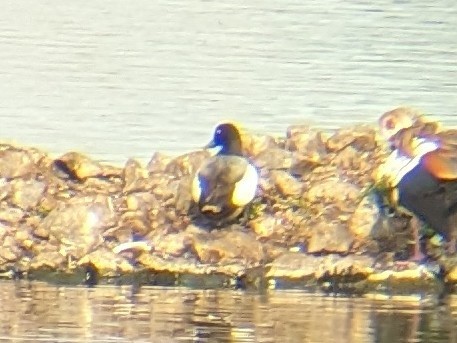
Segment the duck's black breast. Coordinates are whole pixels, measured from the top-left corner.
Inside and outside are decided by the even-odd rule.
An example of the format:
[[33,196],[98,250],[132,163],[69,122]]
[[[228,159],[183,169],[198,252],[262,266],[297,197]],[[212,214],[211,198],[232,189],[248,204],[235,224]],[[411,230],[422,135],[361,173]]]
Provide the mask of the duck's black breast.
[[398,184],[399,200],[400,205],[404,207],[413,213],[439,233],[448,238],[451,225],[456,225],[457,223],[451,223],[452,216],[457,210],[457,181],[440,181],[431,174],[420,164],[405,174]]

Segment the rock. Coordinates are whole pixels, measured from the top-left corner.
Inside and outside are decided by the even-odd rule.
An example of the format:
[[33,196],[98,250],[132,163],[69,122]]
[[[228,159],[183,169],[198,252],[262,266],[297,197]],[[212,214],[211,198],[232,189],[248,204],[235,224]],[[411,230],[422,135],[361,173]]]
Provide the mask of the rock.
[[319,156],[325,156],[327,152],[326,149],[326,142],[328,139],[324,133],[313,129],[307,125],[292,125],[287,130],[287,135],[286,148],[292,151],[296,151],[303,155],[310,155],[315,154]]
[[0,263],[11,262],[16,261],[20,259],[22,255],[21,249],[17,246],[15,238],[12,236],[6,236],[2,241],[2,246],[0,249]]
[[5,237],[9,234],[15,230],[11,227],[12,226],[6,225],[0,221],[0,241],[2,241],[3,242]]
[[[165,207],[163,206],[175,204],[177,196],[180,180],[169,177],[168,179],[162,177],[161,183],[156,185],[152,191],[155,196],[161,201],[160,206]],[[181,179],[185,179],[184,175]]]
[[319,279],[331,277],[345,277],[349,279],[349,277],[368,278],[373,272],[372,263],[373,265],[373,259],[367,256],[362,256],[352,255],[343,257],[333,254],[322,256],[312,256],[299,253],[286,253],[279,257],[270,264],[270,269],[266,276],[270,278],[305,279]]
[[[344,181],[338,178],[333,177],[333,178],[325,180],[323,182],[312,185],[304,194],[305,199],[310,202],[334,202],[341,206],[344,203],[356,204],[361,194],[361,189],[353,184]],[[341,207],[347,207],[346,205]]]
[[182,155],[172,160],[166,167],[165,172],[172,175],[176,177],[181,177],[187,175],[194,175],[198,168],[200,167],[204,160],[210,157],[210,153],[205,150],[201,151],[197,151]]
[[74,180],[83,181],[88,178],[105,177],[121,177],[123,173],[122,169],[102,164],[89,158],[87,156],[77,152],[68,152],[53,162],[53,168],[65,177]]
[[172,157],[163,154],[158,152],[155,152],[147,166],[147,170],[148,170],[150,174],[163,173],[164,173],[168,164],[172,161]]
[[274,236],[280,238],[282,237],[283,229],[284,228],[281,222],[281,220],[270,215],[264,215],[251,221],[250,225],[259,238],[267,238],[271,239]]
[[329,151],[339,151],[346,147],[350,145],[358,150],[369,151],[373,150],[377,146],[376,141],[376,132],[373,127],[366,125],[359,125],[354,127],[340,129],[331,136],[328,140],[326,146]]
[[308,243],[308,247],[307,251],[310,253],[348,253],[354,240],[354,239],[344,226],[337,222],[320,222],[313,228],[311,237]]
[[44,227],[40,225],[39,225],[32,230],[34,236],[40,239],[45,240],[49,239],[49,231]]
[[[347,146],[343,148],[337,153],[332,162],[336,165],[343,169],[354,169],[358,168],[361,160],[361,153],[352,146],[350,145]],[[368,156],[364,156],[365,158]]]
[[7,222],[5,223],[15,224],[21,221],[24,216],[24,212],[22,209],[18,208],[10,207],[6,207],[8,208],[0,208],[0,221]]
[[40,201],[43,195],[46,186],[43,182],[33,179],[28,180],[18,179],[12,185],[12,190],[13,194],[11,200],[13,204],[19,207],[24,210],[27,210],[36,207]]
[[27,228],[18,228],[18,229],[15,234],[14,238],[17,245],[19,247],[26,250],[31,250],[33,247],[34,243],[34,239],[30,232],[31,231]]
[[286,148],[291,151],[295,151],[299,150],[308,145],[310,141],[314,139],[316,132],[312,130],[311,126],[304,124],[300,124],[298,125],[292,125],[287,128],[286,135],[287,138],[286,143]]
[[[395,274],[373,276],[372,266],[375,258],[377,271],[390,267],[399,254],[410,250],[411,233],[410,218],[396,212],[392,217],[379,212],[376,200],[363,193],[373,183],[373,170],[386,159],[388,151],[376,142],[373,128],[362,126],[339,130],[330,137],[304,126],[289,127],[287,138],[242,134],[243,149],[257,167],[260,175],[259,196],[253,201],[248,218],[207,231],[209,222],[198,220],[193,216],[194,205],[191,195],[191,184],[196,171],[209,155],[209,151],[197,151],[172,158],[156,152],[146,168],[133,159],[128,160],[124,168],[105,165],[78,153],[70,152],[55,160],[39,150],[0,144],[0,262],[4,270],[22,270],[29,276],[39,273],[77,267],[82,276],[86,267],[94,268],[103,276],[112,277],[122,272],[137,276],[169,279],[171,285],[196,285],[198,278],[208,280],[208,274],[225,287],[236,277],[257,287],[263,287],[257,281],[265,276],[265,263],[273,261],[269,266],[268,277],[297,279],[295,285],[329,288],[344,283],[356,283],[363,288],[370,281],[358,282],[364,279],[386,284],[393,280]],[[457,279],[457,272],[448,267],[448,281]],[[449,259],[440,262],[452,267],[453,260]],[[411,280],[421,280],[418,271]],[[383,277],[387,280],[375,281]]]
[[123,192],[128,192],[132,190],[136,189],[136,183],[140,180],[145,180],[148,176],[148,171],[142,167],[140,163],[133,159],[128,159],[124,168],[123,173],[123,177],[124,183]]
[[446,280],[451,283],[456,284],[457,284],[457,265],[450,270],[446,276]]
[[[141,237],[143,237],[150,233],[152,228],[150,222],[147,212],[143,211],[129,211],[122,214],[117,226],[111,230],[109,237],[115,237],[117,241],[122,242],[128,240],[125,238],[135,235]],[[103,237],[107,237],[108,232],[105,232]],[[111,233],[115,232],[114,236]]]
[[274,170],[270,172],[270,177],[281,195],[284,196],[297,196],[301,194],[303,185],[296,179],[288,173],[284,171],[278,170]]
[[25,150],[20,149],[16,148],[10,146],[0,145],[0,178],[12,179],[15,178],[28,176],[32,175],[36,173],[36,167],[33,160],[31,155]]
[[296,153],[293,154],[292,164],[290,170],[290,174],[298,176],[303,176],[308,174],[312,172],[316,168],[322,165],[327,163],[323,158],[323,157],[318,154],[313,154],[303,155]]
[[9,182],[5,179],[4,178],[0,178],[0,201],[1,201],[8,197],[12,191],[12,187],[11,182]]
[[315,276],[318,279],[332,277],[344,277],[348,279],[351,277],[356,277],[364,279],[368,278],[374,271],[372,266],[374,262],[374,258],[364,255],[350,255],[342,257],[334,254],[330,254],[322,257],[319,268],[316,269]]
[[150,210],[150,209],[159,207],[160,203],[152,193],[145,191],[141,192],[137,192],[129,194],[125,197],[126,206],[126,210],[131,211],[135,211],[139,210],[145,212]]
[[48,251],[37,254],[33,257],[29,265],[30,271],[45,269],[58,270],[67,266],[68,262],[67,257],[56,251]]
[[158,195],[158,192],[162,191],[160,187],[167,187],[169,180],[173,177],[166,175],[152,174],[145,178],[139,178],[122,189],[122,192],[126,194],[135,193],[139,193],[147,191],[150,192],[154,192]]
[[380,218],[379,208],[375,200],[372,196],[365,196],[359,204],[350,218],[348,227],[351,233],[359,238],[364,239],[369,238],[372,234]]
[[103,175],[103,169],[100,163],[97,162],[84,155],[77,152],[69,152],[54,161],[54,166],[58,171],[62,173],[67,177],[74,180],[83,180],[89,177],[95,177]]
[[74,258],[79,259],[96,246],[101,243],[101,233],[109,227],[114,226],[115,215],[112,208],[110,197],[102,196],[74,198],[66,203],[62,203],[47,215],[37,229],[47,231],[58,240],[63,250],[70,253]]
[[270,268],[265,277],[272,278],[282,278],[299,279],[304,278],[306,279],[314,277],[315,272],[318,268],[322,258],[295,252],[287,252],[277,258],[272,262],[269,265]]
[[156,235],[152,240],[152,244],[154,249],[162,258],[177,257],[182,256],[191,249],[193,241],[192,235],[185,231],[180,232],[168,234],[162,235],[164,234]]
[[215,231],[194,235],[193,248],[201,262],[207,264],[211,264],[218,263],[225,264],[236,261],[243,264],[256,265],[263,259],[263,253],[261,244],[257,241],[253,235],[242,232],[238,230],[232,230]]
[[242,142],[243,151],[246,156],[251,156],[251,157],[259,155],[263,152],[272,150],[276,150],[277,144],[274,138],[270,136],[264,135],[259,135],[245,134],[241,136]]
[[178,213],[188,213],[193,203],[192,192],[192,186],[193,176],[189,175],[183,177],[178,181],[178,185],[177,190],[175,196],[175,206]]
[[97,272],[103,277],[111,277],[116,276],[120,273],[131,273],[134,271],[134,267],[125,259],[114,253],[110,250],[101,248],[86,255],[78,261],[78,265],[83,266],[87,265],[91,265],[96,268]]
[[286,150],[278,148],[268,149],[263,151],[256,155],[253,159],[255,166],[261,169],[264,168],[269,170],[278,169],[289,169],[292,165],[292,153]]

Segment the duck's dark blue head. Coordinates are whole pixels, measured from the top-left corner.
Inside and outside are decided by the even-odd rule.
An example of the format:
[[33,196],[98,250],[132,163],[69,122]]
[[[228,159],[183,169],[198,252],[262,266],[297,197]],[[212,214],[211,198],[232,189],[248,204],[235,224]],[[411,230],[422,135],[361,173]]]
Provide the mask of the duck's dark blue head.
[[241,155],[241,139],[240,134],[236,126],[230,123],[223,123],[216,127],[212,141],[207,144],[206,148],[213,148],[220,147],[218,154],[233,155]]

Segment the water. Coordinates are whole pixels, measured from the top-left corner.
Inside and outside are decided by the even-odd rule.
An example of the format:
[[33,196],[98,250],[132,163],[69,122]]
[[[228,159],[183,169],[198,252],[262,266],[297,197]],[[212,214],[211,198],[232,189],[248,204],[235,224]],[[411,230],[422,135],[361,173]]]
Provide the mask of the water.
[[292,291],[273,291],[263,295],[225,290],[210,291],[178,289],[118,287],[78,288],[52,286],[41,283],[22,283],[0,282],[0,299],[1,305],[0,342],[222,342],[308,342],[323,343],[336,342],[340,343],[349,342],[357,343],[368,342],[388,343],[395,342],[457,342],[457,297],[450,298],[447,304],[438,309],[433,303],[433,299],[391,299],[377,300],[362,298],[327,297]]
[[56,154],[71,150],[79,150],[106,161],[122,163],[130,156],[147,162],[155,150],[178,155],[206,144],[215,125],[225,119],[234,119],[255,132],[283,134],[288,124],[308,122],[327,130],[357,122],[372,123],[383,112],[401,104],[414,105],[436,115],[447,124],[457,124],[457,23],[457,3],[453,0],[381,0],[377,1],[353,0],[304,1],[300,0],[235,0],[209,1],[203,0],[107,1],[3,0],[0,21],[0,139],[38,146]]

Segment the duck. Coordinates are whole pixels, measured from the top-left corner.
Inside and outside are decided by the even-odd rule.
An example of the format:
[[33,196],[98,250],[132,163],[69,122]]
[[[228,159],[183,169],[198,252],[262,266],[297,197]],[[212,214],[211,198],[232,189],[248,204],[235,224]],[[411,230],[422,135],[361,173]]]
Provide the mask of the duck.
[[426,224],[445,239],[446,253],[455,254],[457,238],[457,130],[440,130],[440,124],[422,116],[417,116],[415,112],[403,109],[387,112],[379,118],[380,130],[390,145],[392,152],[380,168],[379,175],[388,185],[391,190],[391,201],[401,211],[412,215],[412,222],[415,245],[412,260],[420,260],[424,257],[421,251],[419,230],[422,222]]
[[410,107],[399,107],[382,114],[378,121],[380,132],[383,138],[389,143],[393,140],[398,131],[407,128],[411,129],[408,133],[415,133],[417,136],[437,133],[441,128],[440,123],[433,121],[424,115],[417,109]]
[[217,148],[218,152],[213,156],[204,161],[196,172],[192,182],[191,192],[193,200],[198,206],[199,211],[204,217],[220,221],[228,221],[236,218],[241,215],[243,211],[252,201],[255,198],[259,181],[259,173],[256,167],[243,155],[240,131],[235,124],[227,122],[218,125],[214,131],[212,140],[205,147],[206,149]]

